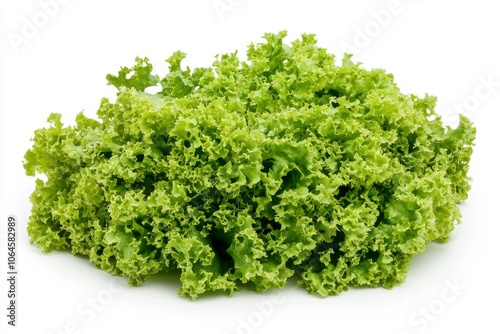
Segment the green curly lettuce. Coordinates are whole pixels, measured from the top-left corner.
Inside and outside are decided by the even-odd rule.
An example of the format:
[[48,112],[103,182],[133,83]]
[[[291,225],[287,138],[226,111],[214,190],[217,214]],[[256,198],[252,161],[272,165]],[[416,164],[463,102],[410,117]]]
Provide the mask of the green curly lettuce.
[[[115,102],[103,97],[95,120],[79,114],[75,126],[63,126],[60,114],[51,114],[48,119],[50,126],[35,131],[32,148],[26,151],[24,165],[28,176],[42,175],[31,197],[32,211],[28,227],[29,236],[43,251],[66,250],[88,257],[96,267],[116,275],[126,276],[133,285],[141,284],[150,276],[176,268],[180,269],[181,295],[194,299],[208,291],[233,291],[244,285],[258,291],[282,287],[292,275],[310,292],[323,296],[339,294],[350,286],[392,287],[404,281],[410,261],[433,241],[444,242],[461,218],[458,203],[466,199],[470,184],[467,175],[475,133],[474,125],[463,115],[457,128],[446,127],[435,110],[436,97],[403,94],[388,73],[381,69],[366,70],[346,55],[337,66],[334,56],[318,46],[314,36],[305,34],[288,45],[283,43],[286,32],[264,35],[266,42],[248,46],[247,61],[238,60],[237,52],[218,56],[211,67],[191,69],[180,66],[185,54],[177,51],[168,60],[170,72],[162,78],[151,73],[153,69],[147,58],[136,58],[136,65],[106,77],[118,90]],[[158,93],[147,93],[155,86]]]

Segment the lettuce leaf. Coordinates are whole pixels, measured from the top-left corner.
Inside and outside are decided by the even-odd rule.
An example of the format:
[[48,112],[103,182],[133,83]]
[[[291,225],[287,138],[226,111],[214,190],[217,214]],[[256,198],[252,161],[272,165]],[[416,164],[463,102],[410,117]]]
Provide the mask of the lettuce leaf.
[[[35,131],[32,148],[26,152],[24,166],[28,176],[45,175],[36,180],[28,231],[31,240],[45,252],[65,249],[88,258],[97,268],[128,277],[131,284],[138,285],[157,273],[179,268],[182,285],[179,294],[194,299],[210,290],[232,292],[243,284],[257,291],[283,287],[292,275],[310,292],[324,296],[337,294],[352,286],[381,286],[389,288],[404,281],[411,258],[424,251],[431,241],[445,242],[461,218],[458,203],[466,199],[471,183],[467,176],[476,130],[466,117],[461,116],[459,126],[453,129],[444,125],[435,110],[436,97],[402,94],[391,75],[381,69],[366,70],[346,54],[338,66],[334,56],[318,46],[314,35],[306,34],[287,45],[284,32],[264,35],[265,42],[248,46],[247,60],[240,60],[236,52],[217,56],[211,67],[183,70],[181,63],[186,54],[177,51],[168,60],[170,72],[162,78],[154,73],[148,58],[137,58],[133,68],[122,67],[117,75],[107,75],[108,82],[118,89],[115,102],[103,97],[95,121],[79,113],[75,126],[63,126],[60,113],[48,117],[49,126]],[[162,90],[153,94],[146,89],[159,86]]]

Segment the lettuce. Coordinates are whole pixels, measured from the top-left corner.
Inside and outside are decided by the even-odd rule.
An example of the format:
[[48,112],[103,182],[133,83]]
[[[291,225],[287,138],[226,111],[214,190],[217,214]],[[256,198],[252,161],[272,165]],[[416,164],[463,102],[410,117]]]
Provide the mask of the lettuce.
[[217,56],[211,67],[191,69],[180,65],[186,54],[177,51],[168,59],[169,73],[162,77],[153,73],[148,58],[137,58],[133,68],[123,67],[117,75],[108,75],[106,80],[118,90],[115,102],[103,97],[95,120],[79,113],[74,126],[63,126],[60,113],[48,117],[49,127],[35,130],[32,148],[25,153],[24,167],[28,176],[45,175],[36,180],[28,231],[31,240],[45,252],[64,249],[87,257],[96,267],[110,273],[128,277],[130,284],[138,285],[154,274],[179,269],[182,295],[194,299],[210,290],[232,292],[243,285],[257,291],[283,287],[293,275],[310,292],[323,296],[339,294],[350,286],[392,287],[403,282],[411,259],[434,241],[445,242],[461,217],[458,204],[466,199],[470,184],[467,175],[476,130],[468,119],[461,115],[459,126],[453,129],[444,125],[435,110],[436,97],[402,94],[391,75],[380,69],[365,70],[347,54],[338,65],[334,56],[316,44],[315,36],[306,34],[289,44],[282,43],[287,32],[264,35],[265,42],[248,46],[247,61],[239,60],[236,52]]

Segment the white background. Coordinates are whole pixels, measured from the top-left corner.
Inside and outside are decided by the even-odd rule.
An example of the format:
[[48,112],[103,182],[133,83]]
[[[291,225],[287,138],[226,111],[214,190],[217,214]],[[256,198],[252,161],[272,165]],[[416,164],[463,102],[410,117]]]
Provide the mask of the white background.
[[[388,1],[271,1],[241,0],[165,1],[61,1],[48,17],[41,6],[50,0],[2,1],[0,11],[1,78],[0,87],[1,165],[0,324],[0,333],[187,333],[313,333],[429,333],[478,332],[499,333],[500,325],[498,320],[500,293],[498,289],[499,184],[498,161],[500,96],[499,1],[436,1],[402,0],[394,6]],[[322,298],[310,295],[292,281],[282,291],[259,294],[247,291],[235,292],[233,296],[215,295],[204,297],[195,302],[176,296],[179,280],[174,275],[153,277],[140,288],[128,287],[124,280],[95,269],[86,259],[59,252],[46,255],[28,241],[26,226],[30,211],[29,196],[34,187],[34,179],[24,175],[22,160],[34,130],[44,126],[50,112],[62,112],[64,124],[71,124],[79,110],[93,116],[102,96],[114,97],[114,90],[106,85],[105,74],[117,72],[121,65],[132,65],[136,56],[148,56],[161,74],[168,68],[163,60],[179,49],[189,54],[184,64],[191,67],[211,65],[215,54],[238,50],[242,58],[249,42],[260,42],[264,32],[276,32],[287,29],[291,41],[306,32],[317,34],[319,45],[340,56],[350,45],[356,59],[368,68],[381,67],[394,74],[403,92],[438,95],[438,111],[451,123],[456,116],[454,112],[461,107],[477,126],[478,134],[471,166],[472,188],[469,199],[461,206],[464,221],[455,230],[447,245],[430,244],[427,252],[413,259],[406,283],[392,289],[352,289],[336,297]],[[19,254],[18,327],[7,326],[5,222],[8,214],[16,214],[19,221],[18,248]],[[36,31],[25,26],[37,23]]]

